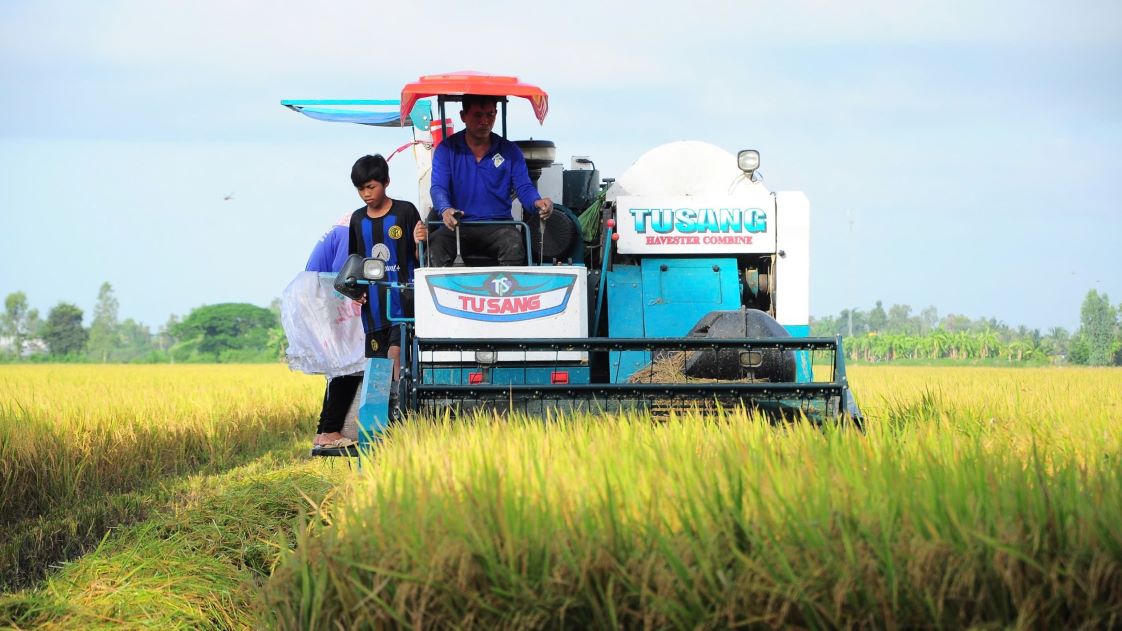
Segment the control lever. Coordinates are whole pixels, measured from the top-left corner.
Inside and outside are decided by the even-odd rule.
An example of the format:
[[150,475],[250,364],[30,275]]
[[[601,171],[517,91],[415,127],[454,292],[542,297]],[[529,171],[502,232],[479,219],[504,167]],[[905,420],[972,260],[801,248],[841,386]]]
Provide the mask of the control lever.
[[457,210],[453,212],[453,217],[456,221],[455,233],[456,241],[456,256],[453,262],[453,267],[462,267],[466,266],[461,254],[460,235],[460,225],[464,212]]

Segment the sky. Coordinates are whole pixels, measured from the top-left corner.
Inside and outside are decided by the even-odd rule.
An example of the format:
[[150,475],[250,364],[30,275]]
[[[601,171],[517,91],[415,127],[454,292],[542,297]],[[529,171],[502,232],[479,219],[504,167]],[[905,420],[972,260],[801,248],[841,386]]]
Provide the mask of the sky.
[[[398,98],[402,85],[424,74],[466,70],[515,75],[550,94],[550,116],[539,126],[525,102],[511,105],[511,136],[553,139],[564,164],[570,155],[591,155],[603,176],[618,176],[643,153],[668,141],[702,140],[729,150],[758,149],[765,184],[773,190],[802,190],[811,200],[811,315],[897,303],[1037,328],[1078,327],[1080,303],[1091,288],[1122,302],[1122,209],[1116,175],[1122,168],[1122,3],[1110,0],[1037,1],[691,1],[443,2],[204,0],[171,3],[159,0],[0,0],[0,263],[0,296],[22,290],[43,316],[61,300],[79,305],[89,321],[100,285],[109,281],[120,303],[120,315],[156,328],[200,305],[224,302],[270,303],[302,268],[315,242],[339,217],[361,205],[349,180],[350,165],[363,153],[388,153],[412,138],[409,131],[317,122],[281,107],[281,99]],[[417,201],[414,166],[407,152],[392,160],[390,196]]]

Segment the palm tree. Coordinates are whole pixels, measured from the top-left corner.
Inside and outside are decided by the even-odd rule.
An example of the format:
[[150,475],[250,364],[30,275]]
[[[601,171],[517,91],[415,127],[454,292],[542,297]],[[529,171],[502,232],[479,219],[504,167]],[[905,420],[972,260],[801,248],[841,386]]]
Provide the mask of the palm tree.
[[849,360],[857,360],[863,356],[868,343],[866,336],[857,336],[853,337],[845,338],[845,348],[848,361]]
[[975,337],[966,331],[959,331],[953,335],[951,346],[952,354],[952,358],[969,359],[976,355],[978,346]]
[[929,350],[931,359],[941,358],[948,350],[951,340],[951,335],[945,329],[937,328],[930,336]]
[[1021,339],[1016,339],[1007,346],[1007,351],[1011,360],[1014,353],[1016,356],[1016,361],[1023,361],[1026,353],[1031,351],[1031,348],[1027,342]]
[[887,334],[882,337],[882,346],[884,359],[888,361],[895,359],[900,346],[900,335],[896,334]]
[[1047,350],[1050,355],[1062,357],[1067,355],[1070,338],[1069,334],[1065,328],[1061,327],[1053,327],[1048,330],[1047,336],[1043,339],[1043,345]]
[[927,357],[934,357],[933,351],[935,336],[934,332],[915,338],[916,342],[913,348],[913,358],[918,359],[922,356]]
[[900,351],[901,355],[914,359],[918,359],[920,355],[920,350],[925,340],[925,336],[919,335],[903,335],[900,341]]
[[980,357],[984,359],[988,358],[991,354],[995,354],[1000,347],[1000,341],[995,331],[991,328],[987,326],[983,331],[977,334],[976,341]]

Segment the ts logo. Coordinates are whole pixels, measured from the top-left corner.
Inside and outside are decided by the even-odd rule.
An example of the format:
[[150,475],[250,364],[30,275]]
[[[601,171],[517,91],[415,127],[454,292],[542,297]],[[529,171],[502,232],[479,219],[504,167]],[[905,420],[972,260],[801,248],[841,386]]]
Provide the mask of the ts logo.
[[492,285],[494,294],[499,296],[503,296],[511,290],[511,280],[505,276],[499,276],[490,280]]

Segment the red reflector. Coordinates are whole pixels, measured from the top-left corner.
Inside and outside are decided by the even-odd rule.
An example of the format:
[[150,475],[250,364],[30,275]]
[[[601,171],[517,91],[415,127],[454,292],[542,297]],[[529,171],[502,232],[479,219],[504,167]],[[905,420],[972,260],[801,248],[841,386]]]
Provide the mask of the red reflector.
[[483,372],[473,372],[469,374],[469,384],[483,384]]
[[569,384],[569,374],[566,372],[551,372],[551,384]]

